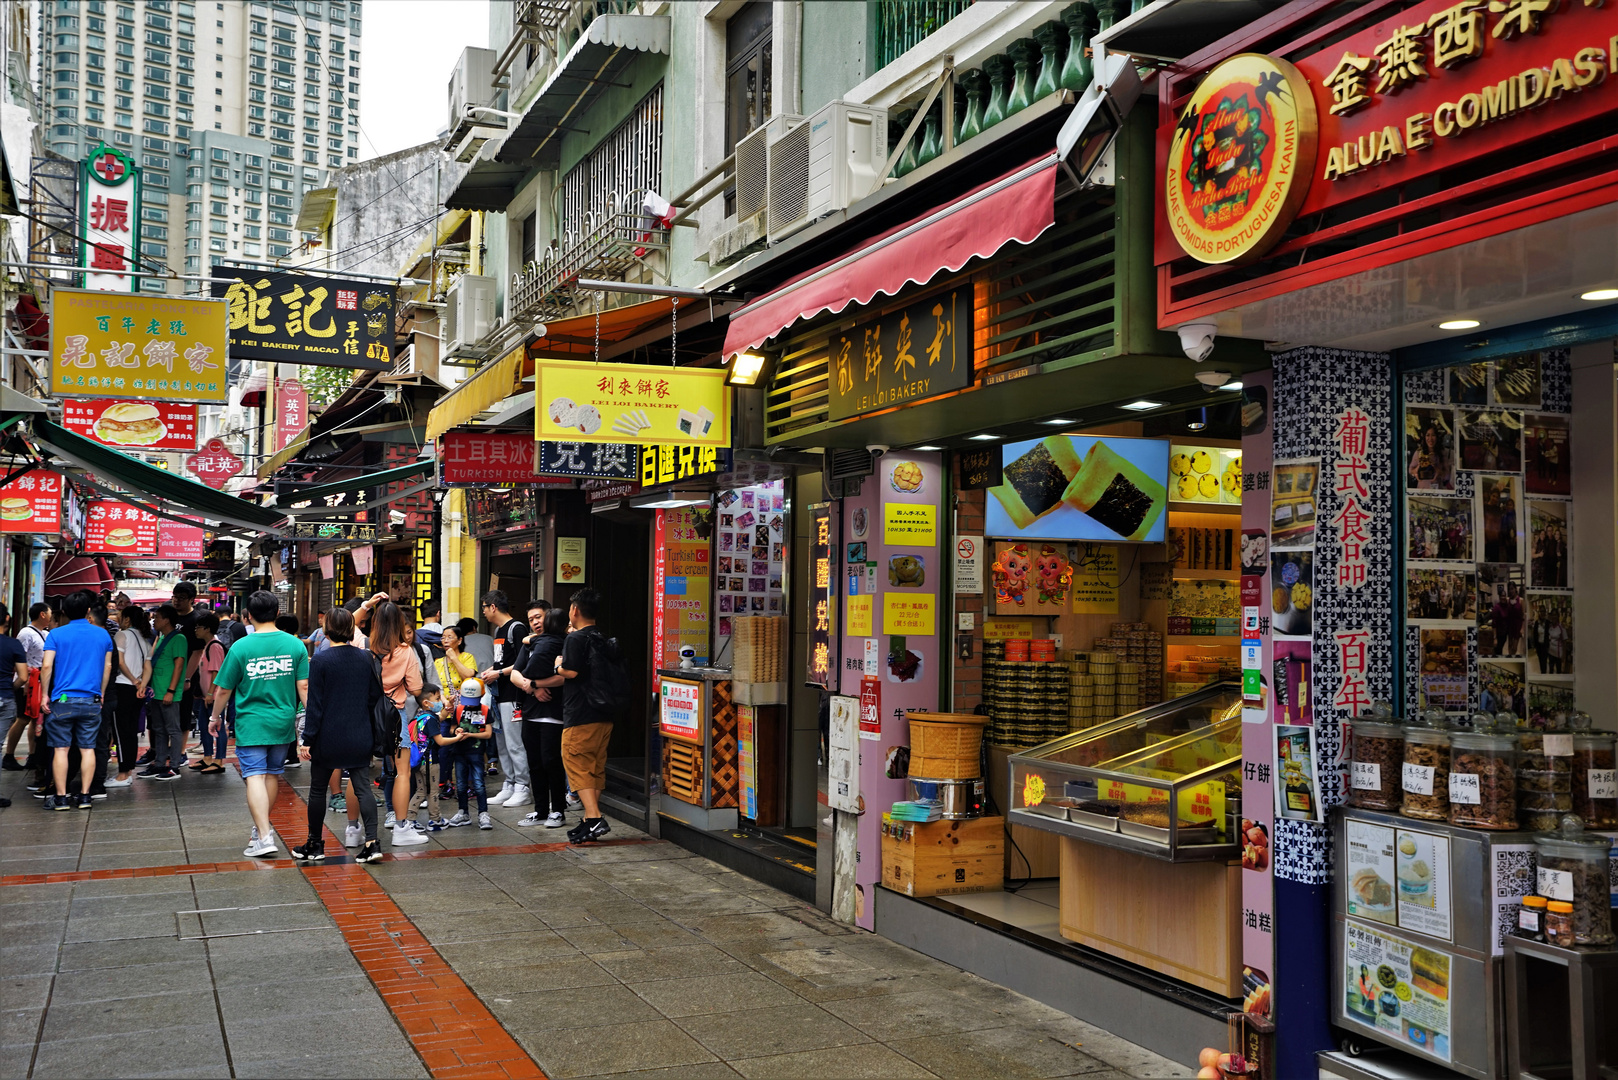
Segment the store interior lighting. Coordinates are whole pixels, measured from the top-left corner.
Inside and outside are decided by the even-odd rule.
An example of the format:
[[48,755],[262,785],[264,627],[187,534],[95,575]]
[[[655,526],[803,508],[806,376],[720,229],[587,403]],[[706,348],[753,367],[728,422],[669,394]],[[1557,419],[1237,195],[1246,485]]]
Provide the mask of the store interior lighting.
[[726,378],[726,383],[731,386],[752,387],[760,385],[766,381],[769,366],[769,357],[765,354],[753,352],[742,352],[733,357]]
[[943,450],[945,447],[934,445],[922,445],[911,448],[915,451],[920,452],[934,452]]
[[712,497],[711,492],[701,491],[684,491],[672,490],[630,499],[629,506],[639,509],[675,509],[709,504]]
[[967,437],[973,441],[997,441],[1002,437],[998,435],[990,433],[980,433]]
[[1603,288],[1584,292],[1580,296],[1580,300],[1595,302],[1618,300],[1618,288]]
[[1052,418],[1042,421],[1041,423],[1052,426],[1067,426],[1078,423],[1077,419],[1067,418]]
[[1207,409],[1203,406],[1190,411],[1186,426],[1189,431],[1203,431],[1207,426]]
[[1439,323],[1438,328],[1442,330],[1455,331],[1474,329],[1482,324],[1477,320],[1469,319],[1455,319]]
[[1222,385],[1218,389],[1221,391],[1227,391],[1232,392],[1241,391],[1244,387],[1244,383],[1240,380],[1233,380]]
[[1126,410],[1142,412],[1164,407],[1165,402],[1141,399],[1121,406],[1120,407]]

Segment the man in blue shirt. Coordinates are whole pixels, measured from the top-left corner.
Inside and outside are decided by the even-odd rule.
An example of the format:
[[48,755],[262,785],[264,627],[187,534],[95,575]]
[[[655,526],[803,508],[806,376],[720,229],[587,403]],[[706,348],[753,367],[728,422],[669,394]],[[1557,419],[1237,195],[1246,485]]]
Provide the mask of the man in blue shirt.
[[[94,597],[83,589],[67,597],[62,608],[66,624],[53,629],[46,638],[42,673],[42,709],[48,744],[54,748],[53,770],[57,796],[47,800],[47,808],[55,810],[88,809],[91,805],[90,789],[95,777],[95,749],[101,721],[102,700],[112,672],[113,642],[105,630],[90,623],[86,617]],[[70,746],[79,748],[81,792],[70,797],[66,792]]]

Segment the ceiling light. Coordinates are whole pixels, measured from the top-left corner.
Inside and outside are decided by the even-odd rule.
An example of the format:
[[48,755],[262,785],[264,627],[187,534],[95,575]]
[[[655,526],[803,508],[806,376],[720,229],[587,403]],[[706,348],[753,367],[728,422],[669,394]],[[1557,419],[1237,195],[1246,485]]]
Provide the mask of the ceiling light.
[[1207,409],[1199,407],[1188,414],[1187,429],[1194,432],[1204,430],[1207,425]]
[[1439,323],[1438,328],[1442,330],[1454,331],[1474,329],[1481,325],[1478,320],[1468,319],[1455,319]]
[[992,441],[999,440],[1001,436],[990,433],[981,433],[967,437],[971,440],[976,441]]
[[1601,301],[1618,300],[1618,288],[1603,288],[1585,292],[1580,295],[1580,299],[1586,301]]
[[712,493],[703,491],[684,491],[672,490],[630,499],[630,506],[641,509],[670,509],[704,505],[711,501]]
[[1231,391],[1229,392],[1241,391],[1244,387],[1244,383],[1240,380],[1233,380],[1219,387],[1219,391]]
[[1121,408],[1132,411],[1146,411],[1163,407],[1167,403],[1145,399],[1141,399],[1130,403],[1122,405]]
[[930,445],[915,446],[911,449],[918,452],[935,452],[944,450],[943,446]]
[[1054,426],[1065,426],[1078,423],[1077,419],[1063,418],[1052,418],[1041,422],[1042,424]]

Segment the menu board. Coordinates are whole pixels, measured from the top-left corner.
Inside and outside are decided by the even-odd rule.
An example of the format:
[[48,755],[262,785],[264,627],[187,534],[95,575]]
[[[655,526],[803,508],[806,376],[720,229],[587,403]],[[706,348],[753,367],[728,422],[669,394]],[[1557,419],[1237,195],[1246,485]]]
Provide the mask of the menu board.
[[717,606],[714,655],[725,656],[733,618],[740,615],[781,615],[784,610],[784,576],[788,535],[785,484],[779,480],[719,492],[716,498],[715,593]]
[[63,477],[58,473],[35,469],[15,479],[0,489],[0,533],[41,534],[57,535],[61,530]]

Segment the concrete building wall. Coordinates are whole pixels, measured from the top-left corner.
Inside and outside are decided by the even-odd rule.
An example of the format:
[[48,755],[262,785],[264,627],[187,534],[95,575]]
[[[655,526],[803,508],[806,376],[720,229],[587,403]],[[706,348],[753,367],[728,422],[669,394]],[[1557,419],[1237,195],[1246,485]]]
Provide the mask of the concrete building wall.
[[331,255],[329,270],[391,276],[398,274],[402,263],[417,247],[442,212],[443,197],[454,185],[465,167],[450,160],[437,140],[347,167],[336,172],[337,202],[331,229]]

